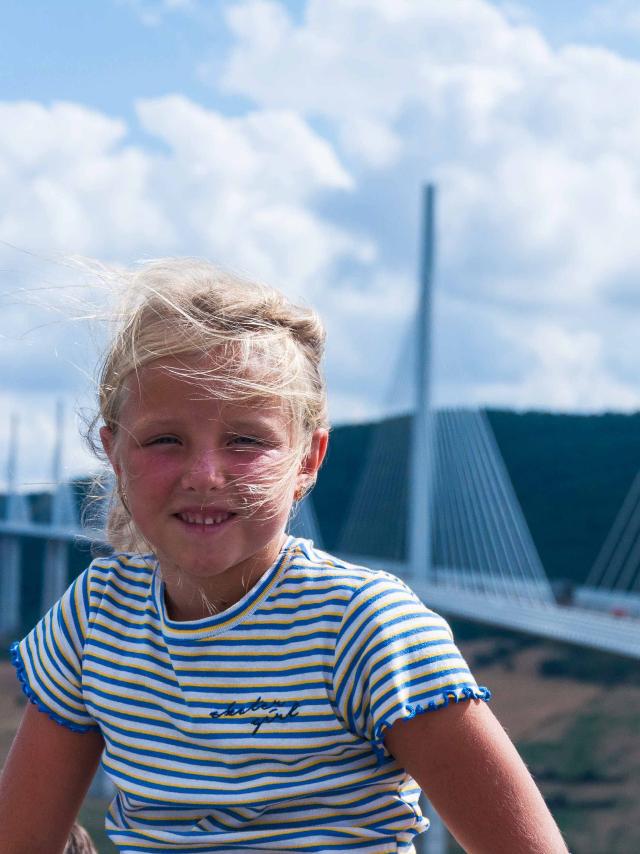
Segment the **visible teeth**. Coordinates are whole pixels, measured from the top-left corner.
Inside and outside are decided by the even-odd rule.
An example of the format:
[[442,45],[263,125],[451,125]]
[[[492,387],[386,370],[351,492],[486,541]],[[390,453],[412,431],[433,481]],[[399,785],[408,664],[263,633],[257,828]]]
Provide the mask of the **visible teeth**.
[[229,513],[221,513],[215,516],[206,516],[199,514],[182,513],[180,516],[183,520],[191,524],[212,525],[221,523],[229,518],[231,514]]

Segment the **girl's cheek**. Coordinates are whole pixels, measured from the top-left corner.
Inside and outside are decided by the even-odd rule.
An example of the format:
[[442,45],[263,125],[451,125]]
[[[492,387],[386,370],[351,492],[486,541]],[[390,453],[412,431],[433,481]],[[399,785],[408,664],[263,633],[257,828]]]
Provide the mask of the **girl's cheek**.
[[284,454],[276,449],[264,451],[259,450],[248,449],[243,451],[237,451],[230,455],[227,461],[228,467],[238,474],[244,473],[250,476],[273,471],[282,464]]
[[295,469],[295,460],[289,452],[274,452],[264,455],[254,461],[252,465],[247,466],[247,472],[258,478],[263,478],[272,482],[279,480],[284,484],[289,478],[291,474]]
[[272,489],[280,484],[284,490],[292,472],[291,460],[288,454],[274,452],[269,454],[255,455],[251,458],[247,456],[236,460],[233,467],[233,474],[239,486],[256,487],[262,487]]
[[123,470],[129,481],[135,480],[149,482],[159,482],[179,476],[181,469],[176,460],[169,459],[167,455],[155,454],[148,454],[144,456],[138,455],[128,460],[127,465],[123,466]]

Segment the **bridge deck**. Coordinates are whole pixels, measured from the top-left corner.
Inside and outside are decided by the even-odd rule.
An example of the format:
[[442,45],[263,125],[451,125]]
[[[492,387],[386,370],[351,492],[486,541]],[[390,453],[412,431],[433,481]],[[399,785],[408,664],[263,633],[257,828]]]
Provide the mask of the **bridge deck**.
[[[499,595],[488,590],[465,589],[463,585],[464,573],[459,571],[460,584],[448,584],[441,581],[432,582],[409,573],[407,564],[367,557],[343,555],[349,561],[387,570],[402,578],[412,587],[426,605],[446,616],[457,617],[587,647],[640,659],[640,619],[629,616],[615,616],[609,613],[572,606],[561,606],[554,603],[516,595]],[[449,571],[449,577],[453,577],[455,571]]]

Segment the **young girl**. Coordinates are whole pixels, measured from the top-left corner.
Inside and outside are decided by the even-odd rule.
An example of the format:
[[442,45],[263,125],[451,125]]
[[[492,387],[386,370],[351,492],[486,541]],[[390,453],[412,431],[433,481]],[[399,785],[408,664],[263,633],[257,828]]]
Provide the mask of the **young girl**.
[[448,626],[394,576],[347,563],[285,533],[291,509],[313,485],[326,451],[328,432],[325,392],[320,366],[325,333],[314,311],[294,306],[275,291],[222,274],[204,262],[160,260],[131,275],[128,306],[102,369],[99,388],[99,435],[117,481],[107,530],[115,555],[95,560],[27,637],[13,648],[14,662],[30,701],[0,783],[0,850],[5,854],[54,854],[61,851],[100,757],[117,790],[105,820],[110,839],[125,854],[185,852],[412,852],[412,838],[427,827],[417,805],[421,787],[464,848],[475,854],[559,854],[567,849],[528,772],[484,701],[489,691],[478,687],[454,644]]

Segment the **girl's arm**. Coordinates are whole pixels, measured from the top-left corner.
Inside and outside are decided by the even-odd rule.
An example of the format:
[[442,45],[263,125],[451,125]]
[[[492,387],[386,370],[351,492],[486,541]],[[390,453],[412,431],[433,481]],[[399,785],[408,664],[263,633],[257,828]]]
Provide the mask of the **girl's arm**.
[[68,835],[96,769],[103,747],[102,736],[97,732],[78,733],[58,724],[30,703],[26,710],[0,779],[0,851],[4,854],[57,854],[64,851]]
[[567,848],[553,819],[536,785],[508,736],[484,702],[471,700],[452,704],[435,711],[420,714],[409,720],[399,720],[388,729],[384,737],[386,747],[395,758],[417,781],[452,834],[468,854],[566,854]]

